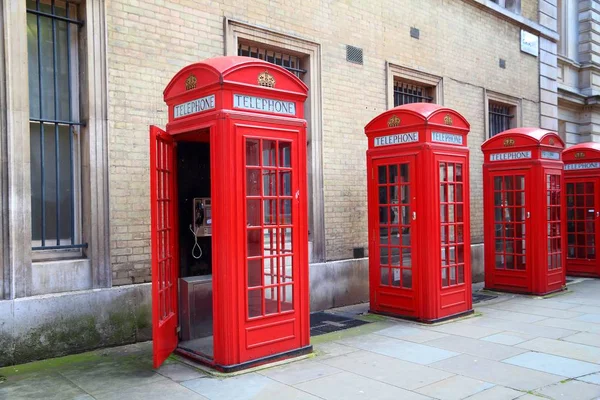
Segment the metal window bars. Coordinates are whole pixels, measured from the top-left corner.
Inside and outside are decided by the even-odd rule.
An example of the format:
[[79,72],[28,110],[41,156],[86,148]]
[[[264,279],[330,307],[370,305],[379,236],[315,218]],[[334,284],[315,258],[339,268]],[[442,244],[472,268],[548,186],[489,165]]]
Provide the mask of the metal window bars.
[[[38,222],[32,213],[32,238],[35,244],[41,242],[40,246],[33,245],[32,250],[52,250],[86,248],[88,244],[76,243],[75,220],[75,210],[76,206],[74,172],[74,132],[77,127],[84,125],[75,118],[78,113],[74,113],[73,89],[71,60],[71,26],[81,27],[84,22],[70,15],[72,7],[77,5],[71,1],[52,1],[28,0],[27,5],[27,14],[35,16],[35,35],[30,35],[29,40],[35,41],[34,45],[37,50],[37,81],[30,79],[30,92],[37,90],[38,98],[30,95],[30,127],[35,130],[39,129],[39,165],[32,166],[32,174],[39,172],[40,189],[40,217]],[[65,157],[60,148],[60,133],[66,130],[68,137],[68,188],[61,186],[61,157]],[[61,227],[61,205],[64,200],[65,192],[68,197],[69,227]],[[47,183],[47,169],[54,169],[55,177],[48,176],[49,183],[53,178],[57,187],[50,187],[55,193],[55,199],[46,197]],[[54,154],[47,154],[48,140],[52,140],[52,132],[54,137]],[[59,70],[59,63],[66,63],[66,91],[64,79]],[[66,49],[66,61],[63,54],[59,57],[59,43],[62,39]],[[45,208],[54,201],[55,215],[50,215]],[[48,225],[54,229],[51,218],[54,218],[56,239],[46,237],[53,236],[55,232],[48,232]],[[70,235],[69,243],[61,243],[61,233]],[[45,98],[47,84],[53,92],[53,98]],[[46,165],[47,157],[54,158],[54,166]],[[67,105],[67,113],[59,105],[60,99]],[[50,70],[53,78],[47,81],[44,76]],[[53,100],[53,106],[46,107],[45,100]],[[51,37],[42,40],[42,30]],[[51,47],[51,57],[46,57],[50,51],[47,47]],[[63,32],[57,32],[58,27],[63,28]],[[32,195],[32,204],[36,199]],[[34,109],[39,105],[39,111]],[[32,192],[38,191],[32,188]],[[32,175],[32,185],[34,180]],[[39,228],[39,238],[37,232]]]
[[397,80],[394,83],[393,93],[394,91],[394,107],[406,104],[422,102],[429,103],[433,102],[433,98],[430,94],[430,90],[431,88]]
[[300,78],[308,71],[302,68],[302,62],[301,57],[276,50],[268,49],[268,48],[255,45],[244,44],[240,43],[238,46],[238,56],[245,56],[259,59],[281,66],[295,75]]
[[489,127],[490,137],[509,129],[511,124],[511,119],[515,117],[511,112],[511,106],[497,103],[490,102],[489,107]]

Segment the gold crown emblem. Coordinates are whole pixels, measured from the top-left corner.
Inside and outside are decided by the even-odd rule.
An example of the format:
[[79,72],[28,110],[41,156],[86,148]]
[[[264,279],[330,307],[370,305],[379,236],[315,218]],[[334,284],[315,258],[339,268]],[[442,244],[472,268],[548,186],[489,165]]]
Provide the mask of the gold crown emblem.
[[401,121],[401,119],[395,115],[393,115],[393,116],[389,118],[387,123],[388,127],[396,127],[400,125]]
[[258,75],[258,83],[260,86],[273,88],[274,87],[276,82],[274,77],[267,71],[264,71]]
[[581,152],[576,152],[574,155],[574,157],[578,159],[585,158],[585,152],[583,152],[579,151]]
[[549,144],[552,145],[556,144],[555,143],[554,139],[552,138],[549,139]]
[[503,146],[507,147],[510,146],[514,146],[515,144],[515,140],[512,138],[508,138],[503,140]]
[[186,91],[187,90],[196,89],[197,79],[194,74],[189,74],[191,75],[186,79],[185,84]]
[[453,121],[451,116],[448,114],[446,114],[444,118],[444,123],[447,125],[453,125]]

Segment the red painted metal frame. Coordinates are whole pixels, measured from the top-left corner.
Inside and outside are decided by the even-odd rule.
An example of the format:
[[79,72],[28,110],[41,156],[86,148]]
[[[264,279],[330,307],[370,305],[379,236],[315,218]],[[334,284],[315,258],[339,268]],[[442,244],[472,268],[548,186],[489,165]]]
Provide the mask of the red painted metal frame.
[[[169,122],[165,133],[176,143],[195,140],[206,141],[206,131],[210,136],[212,217],[213,335],[214,350],[213,359],[203,358],[198,360],[224,371],[235,370],[310,351],[308,252],[306,123],[304,119],[304,104],[308,89],[298,78],[281,67],[256,59],[245,57],[217,57],[185,67],[173,78],[164,91],[164,97],[169,109]],[[292,220],[286,225],[276,224],[275,229],[291,228],[293,233],[289,244],[293,250],[293,254],[277,255],[276,260],[290,256],[292,260],[292,280],[283,277],[278,269],[277,284],[268,288],[293,287],[293,310],[279,310],[273,314],[250,317],[248,303],[248,288],[248,260],[246,162],[246,139],[256,139],[290,142],[292,166],[272,169],[279,172],[292,171],[291,191],[293,196],[275,197],[284,200],[292,199]],[[234,94],[245,95],[294,103],[293,115],[236,108],[233,100]],[[174,107],[187,102],[214,95],[214,107],[175,119]],[[155,366],[159,365],[168,349],[172,349],[173,337],[171,333],[158,330],[154,336]],[[153,241],[152,258],[157,258],[157,246]],[[259,81],[259,76],[265,77],[273,80]],[[153,312],[153,321],[157,320],[158,313]],[[158,278],[153,272],[153,285]],[[274,86],[262,86],[265,82]],[[153,207],[156,199],[153,194]],[[270,167],[260,169],[267,171]],[[255,197],[262,200],[264,196]]]
[[[556,133],[536,128],[515,128],[498,134],[484,142],[481,147],[484,154],[483,176],[484,190],[484,214],[485,288],[494,290],[541,295],[561,290],[565,287],[565,232],[566,210],[563,192],[564,188],[563,165],[561,154],[565,145]],[[549,206],[548,201],[553,201],[555,206]],[[523,183],[514,177],[523,177]],[[502,249],[497,249],[497,244],[501,244]],[[496,237],[501,241],[496,243]],[[497,261],[501,267],[496,267]],[[525,259],[523,264],[523,251]]]
[[[370,307],[372,312],[385,314],[428,322],[432,322],[472,312],[469,201],[469,151],[467,146],[468,122],[456,111],[433,104],[417,103],[397,107],[381,114],[372,120],[364,129],[368,139],[367,164],[368,191]],[[408,188],[411,200],[406,203],[410,224],[400,224],[406,229],[402,232],[410,232],[411,265],[411,285],[400,279],[395,285],[393,277],[382,283],[382,270],[387,271],[386,261],[401,274],[407,269],[408,261],[403,257],[397,262],[391,257],[380,258],[382,248],[392,249],[399,246],[392,242],[395,233],[388,229],[386,239],[379,230],[395,224],[381,223],[379,205],[379,189],[388,186],[379,184],[379,166],[407,164],[409,169]],[[408,142],[376,146],[376,139],[380,145],[384,139],[377,138],[416,132],[419,136],[410,136]],[[444,181],[440,174],[440,168],[448,172],[448,163],[462,166],[462,177]],[[441,220],[441,211],[448,218],[456,218],[457,214],[448,210],[458,210],[462,205],[462,222],[456,224]],[[458,203],[443,197],[457,188],[461,188],[462,200]],[[387,193],[387,217],[391,216],[392,208],[402,207],[401,198],[395,206]],[[408,237],[402,234],[397,240],[408,244]],[[446,236],[442,244],[442,233],[453,232],[452,237]],[[450,249],[453,253],[453,264],[448,263]],[[458,271],[462,271],[461,283],[458,278]],[[458,251],[460,247],[462,253],[459,261]],[[443,282],[443,273],[449,279]],[[405,246],[400,246],[400,256]],[[455,278],[451,282],[449,273]],[[462,232],[459,240],[458,229]]]
[[[600,144],[590,142],[575,145],[563,151],[564,173],[566,185],[567,220],[566,261],[566,271],[568,275],[600,278],[600,239],[598,235],[600,230]],[[580,196],[581,189],[588,191],[586,197]],[[583,236],[584,244],[580,243]],[[588,216],[591,209],[591,218]]]

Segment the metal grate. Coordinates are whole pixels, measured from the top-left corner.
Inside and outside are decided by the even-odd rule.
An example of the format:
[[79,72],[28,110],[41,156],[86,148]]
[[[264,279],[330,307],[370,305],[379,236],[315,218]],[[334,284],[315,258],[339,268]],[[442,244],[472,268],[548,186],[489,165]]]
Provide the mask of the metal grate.
[[510,128],[511,120],[515,116],[511,114],[511,106],[503,104],[491,102],[489,104],[489,127],[490,137],[491,137]]
[[299,56],[260,46],[240,43],[238,46],[238,56],[245,56],[259,59],[281,66],[297,76],[300,78],[308,71],[302,67],[302,60]]
[[394,83],[394,107],[405,104],[416,103],[420,102],[431,103],[433,99],[430,94],[431,88],[397,80]]
[[310,314],[310,333],[311,337],[347,329],[363,325],[369,323],[369,322],[325,312],[316,312]]
[[348,45],[346,47],[346,57],[347,61],[353,63],[363,65],[363,50],[360,48]]
[[32,232],[33,250],[49,250],[85,248],[87,244],[76,244],[76,217],[75,158],[78,146],[78,128],[84,124],[79,121],[77,89],[77,60],[76,53],[77,45],[78,27],[82,26],[84,22],[77,19],[77,2],[26,0],[27,12],[30,109],[32,208]]

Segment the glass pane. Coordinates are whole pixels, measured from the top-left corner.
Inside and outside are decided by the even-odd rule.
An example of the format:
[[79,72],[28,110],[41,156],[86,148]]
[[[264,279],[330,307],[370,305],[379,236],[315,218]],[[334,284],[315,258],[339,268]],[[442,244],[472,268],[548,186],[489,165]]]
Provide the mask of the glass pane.
[[401,164],[400,168],[401,180],[402,183],[406,183],[409,182],[409,168],[408,164]]
[[385,266],[389,265],[388,255],[389,253],[389,248],[387,247],[381,247],[380,250],[380,265]]
[[280,161],[279,166],[282,167],[291,167],[291,143],[289,142],[279,142],[279,155]]
[[448,274],[448,269],[446,268],[442,268],[441,273],[442,271],[442,286],[447,286],[449,285]]
[[463,186],[462,184],[458,184],[454,186],[456,187],[455,188],[456,202],[463,202]]
[[260,196],[260,169],[246,169],[246,192],[247,196]]
[[454,187],[454,185],[453,184],[449,184],[448,187],[448,202],[455,202]]
[[280,258],[280,267],[281,271],[280,271],[282,282],[291,282],[293,279],[293,260],[292,256],[288,256]]
[[277,223],[276,217],[277,215],[277,201],[273,199],[271,200],[263,200],[264,210],[263,208],[264,218],[264,224],[267,225],[276,225]]
[[378,169],[378,182],[381,184],[383,184],[387,183],[387,167],[385,166],[379,166]]
[[461,284],[465,282],[464,277],[464,266],[459,266],[458,269],[458,284]]
[[290,199],[280,200],[280,224],[284,224],[284,225],[293,223],[292,222],[292,200]]
[[513,176],[505,176],[504,179],[504,190],[514,190],[514,181]]
[[390,165],[389,168],[389,183],[397,183],[398,181],[398,169],[397,165]]
[[289,311],[293,310],[293,285],[285,285],[281,287],[281,312]]
[[248,291],[248,314],[250,318],[260,316],[262,315],[262,289],[252,290]]
[[264,276],[264,285],[270,285],[277,284],[277,273],[278,269],[277,264],[277,259],[269,257],[264,259],[264,266],[263,270]]
[[265,256],[270,256],[277,255],[277,245],[276,228],[270,228],[268,229],[263,229],[263,235],[264,247],[263,252]]
[[255,139],[246,139],[246,165],[253,166],[259,166],[259,140]]
[[278,313],[278,287],[277,286],[273,287],[264,289],[265,305],[265,315],[273,314]]
[[389,268],[385,267],[383,267],[380,269],[381,273],[380,283],[383,285],[389,285]]
[[276,142],[271,140],[263,140],[262,163],[263,166],[276,166]]
[[380,228],[380,243],[381,245],[385,245],[389,244],[388,228],[387,227],[385,228]]
[[401,194],[402,204],[409,204],[410,200],[410,190],[408,185],[405,185],[401,186]]
[[500,177],[494,177],[494,190],[496,191],[500,191],[502,188],[502,178]]
[[280,178],[279,184],[280,186],[279,195],[284,196],[291,196],[292,194],[292,190],[291,185],[292,187],[291,178],[291,171],[280,171],[279,174],[279,180]]
[[400,285],[400,269],[398,268],[393,268],[391,269],[392,273],[392,283],[391,281],[392,286],[399,287]]
[[459,182],[463,182],[462,168],[462,164],[457,164],[455,165],[456,173],[456,181]]
[[382,186],[384,187],[379,187],[379,204],[388,204],[387,201],[388,191],[386,186]]
[[260,226],[260,200],[256,199],[251,200],[247,200],[247,209],[246,211],[247,215],[247,226]]
[[388,207],[379,207],[379,218],[380,224],[387,224],[388,222]]
[[291,253],[293,249],[292,246],[292,228],[286,228],[282,229],[279,229],[279,235],[280,241],[279,245],[280,253]]
[[519,176],[516,176],[516,189],[519,190],[524,190],[525,188],[524,176]]
[[454,164],[450,163],[448,165],[448,181],[450,182],[454,182]]
[[396,247],[392,247],[391,250],[391,265],[394,266],[400,266],[400,248]]
[[400,222],[400,217],[399,212],[400,214],[399,207],[397,206],[393,206],[391,207],[390,208],[390,220],[392,224],[399,224]]
[[446,164],[445,163],[441,163],[439,164],[440,182],[446,182],[447,180],[446,168]]
[[446,184],[440,184],[440,202],[442,202],[443,203],[448,201],[447,198],[446,189],[448,185]]
[[401,265],[404,267],[410,268],[412,265],[411,249],[409,248],[402,248],[401,253],[402,251],[402,261]]
[[401,206],[402,218],[402,224],[405,225],[409,225],[410,223],[410,207],[408,206],[403,206],[402,208]]
[[451,285],[455,285],[456,283],[456,267],[450,267],[450,283]]
[[447,222],[447,205],[440,205],[440,218],[442,223]]
[[256,259],[252,260],[248,260],[248,269],[247,273],[248,281],[248,286],[251,287],[261,286],[262,268],[262,259]]
[[277,196],[276,189],[276,170],[262,170],[263,178],[263,196]]
[[261,246],[261,229],[248,229],[247,245],[248,257],[254,257],[262,255]]
[[402,287],[405,288],[412,288],[412,270],[408,269],[403,269],[402,272]]

